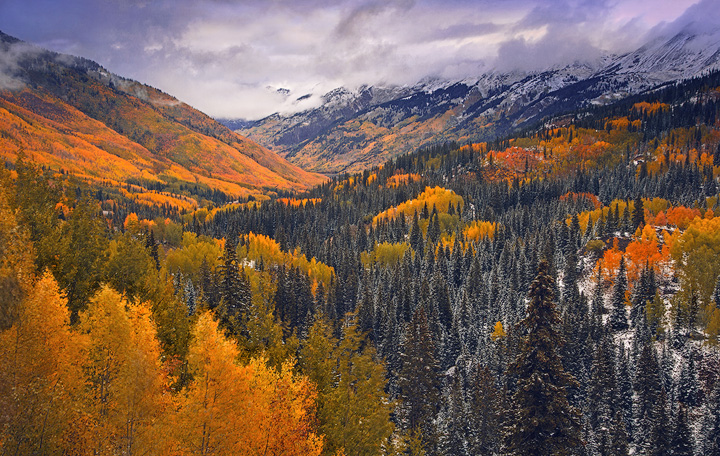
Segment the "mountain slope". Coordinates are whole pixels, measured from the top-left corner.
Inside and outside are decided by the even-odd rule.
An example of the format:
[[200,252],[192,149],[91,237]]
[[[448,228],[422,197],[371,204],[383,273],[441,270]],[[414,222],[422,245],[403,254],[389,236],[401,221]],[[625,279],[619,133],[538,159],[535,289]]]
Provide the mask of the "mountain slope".
[[86,179],[109,179],[120,182],[139,179],[156,183],[182,181],[221,191],[231,197],[242,197],[274,190],[302,190],[323,181],[324,177],[303,171],[267,149],[228,129],[207,116],[172,97],[148,86],[110,74],[94,62],[38,49],[6,35],[0,35],[0,52],[5,63],[0,72],[0,157],[11,162],[20,151],[51,168],[61,168]]
[[522,126],[537,122],[544,117],[574,110],[590,105],[607,103],[675,80],[693,77],[711,69],[720,67],[720,31],[713,29],[704,30],[689,26],[669,37],[656,38],[635,51],[622,56],[608,57],[592,64],[579,63],[530,74],[516,72],[486,74],[473,81],[433,81],[408,88],[382,89],[383,94],[398,94],[394,99],[375,99],[367,96],[381,89],[364,87],[354,93],[344,91],[343,102],[338,103],[332,93],[325,96],[321,107],[287,117],[276,114],[239,130],[243,134],[271,148],[295,163],[312,170],[330,173],[361,170],[422,146],[450,141],[464,142],[489,140]]

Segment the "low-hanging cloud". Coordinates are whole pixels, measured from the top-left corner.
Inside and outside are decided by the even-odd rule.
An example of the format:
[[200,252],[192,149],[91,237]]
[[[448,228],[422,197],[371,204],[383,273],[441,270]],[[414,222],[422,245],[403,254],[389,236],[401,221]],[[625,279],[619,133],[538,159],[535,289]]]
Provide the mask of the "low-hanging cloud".
[[21,73],[19,64],[22,59],[27,59],[41,51],[35,46],[22,42],[6,43],[0,42],[0,90],[20,90],[26,86]]
[[8,0],[0,3],[0,30],[60,52],[67,52],[93,59],[117,74],[149,83],[216,117],[260,118],[277,111],[290,112],[307,107],[296,100],[305,94],[313,94],[302,102],[315,104],[323,93],[340,86],[353,89],[364,84],[405,85],[430,77],[459,79],[477,76],[483,71],[536,70],[578,61],[591,61],[608,52],[625,52],[662,20],[672,21],[697,0],[657,0],[674,4],[673,15],[662,16],[650,5],[632,0],[417,0],[164,0],[160,1],[122,0]]

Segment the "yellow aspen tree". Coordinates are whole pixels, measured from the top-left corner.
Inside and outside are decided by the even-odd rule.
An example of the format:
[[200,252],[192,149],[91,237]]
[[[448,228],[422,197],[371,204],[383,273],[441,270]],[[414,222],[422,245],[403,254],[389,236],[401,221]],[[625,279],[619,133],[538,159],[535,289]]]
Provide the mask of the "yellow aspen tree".
[[0,334],[0,442],[0,454],[76,454],[75,449],[83,447],[82,431],[78,429],[84,421],[79,406],[85,384],[81,364],[83,356],[83,338],[70,329],[68,308],[53,277],[48,272],[37,282],[19,308],[17,320],[13,326]]
[[254,358],[244,367],[237,363],[240,354],[236,343],[224,336],[218,328],[218,324],[209,313],[203,313],[199,317],[194,329],[188,356],[189,367],[194,379],[178,400],[177,411],[168,422],[168,429],[173,438],[165,452],[172,454],[187,455],[319,455],[322,449],[322,439],[313,432],[311,427],[315,398],[314,389],[307,379],[293,375],[291,363],[284,363],[280,371],[268,368],[264,358]]
[[162,416],[169,403],[169,395],[166,388],[166,378],[160,360],[160,349],[154,326],[150,319],[151,312],[145,305],[131,306],[114,290],[104,287],[91,301],[87,311],[82,316],[80,329],[88,335],[88,355],[85,368],[89,376],[89,399],[88,408],[93,420],[90,445],[95,454],[140,454],[155,453],[157,443],[154,426]]

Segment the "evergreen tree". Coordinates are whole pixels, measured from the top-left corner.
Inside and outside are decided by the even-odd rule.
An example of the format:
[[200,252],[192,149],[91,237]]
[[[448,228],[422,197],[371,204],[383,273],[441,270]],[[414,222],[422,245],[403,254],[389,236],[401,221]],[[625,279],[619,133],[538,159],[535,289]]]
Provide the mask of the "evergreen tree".
[[424,247],[425,241],[423,236],[422,231],[419,225],[419,221],[417,212],[415,212],[413,218],[410,235],[410,240],[409,238],[411,248],[418,254],[422,255]]
[[449,391],[444,396],[444,408],[440,415],[439,422],[439,441],[437,450],[437,454],[462,456],[474,454],[468,451],[468,446],[466,437],[469,431],[468,415],[465,409],[465,400],[462,386],[463,380],[457,375],[449,379],[450,384]]
[[399,406],[398,414],[404,429],[422,433],[424,442],[431,448],[436,441],[436,431],[434,425],[434,421],[439,403],[439,382],[437,373],[439,366],[436,358],[437,346],[430,330],[428,319],[424,308],[420,306],[415,312],[405,334],[405,339],[401,348],[401,359],[402,365],[398,380],[401,402]]
[[693,450],[692,435],[689,426],[687,414],[685,407],[681,404],[678,408],[670,442],[670,453],[674,456],[693,456]]
[[654,349],[649,341],[644,342],[637,363],[634,388],[637,395],[637,400],[635,410],[637,429],[635,442],[637,451],[643,454],[659,454],[655,452],[666,448],[664,440],[666,436],[664,429],[666,425],[666,397],[660,376],[660,369]]
[[191,279],[188,279],[185,283],[183,292],[185,299],[185,303],[188,309],[188,316],[192,316],[197,308],[197,294],[195,288]]
[[610,446],[607,453],[614,456],[625,456],[629,454],[628,436],[626,428],[626,423],[623,417],[623,413],[619,408],[616,412],[611,424],[610,435]]
[[713,303],[715,304],[716,308],[720,309],[720,276],[718,276],[716,280],[716,284],[713,293],[711,297]]
[[470,427],[471,431],[469,437],[470,443],[469,448],[471,454],[477,455],[494,454],[498,452],[500,442],[497,436],[501,433],[503,397],[502,392],[498,390],[491,372],[487,366],[478,366],[471,380],[470,393]]
[[430,222],[428,226],[427,233],[427,240],[433,244],[436,244],[440,239],[442,232],[439,221],[439,216],[435,207],[433,207],[433,211],[430,217]]
[[621,331],[628,328],[627,316],[625,300],[625,296],[627,288],[627,281],[624,257],[621,257],[619,269],[616,277],[612,292],[611,301],[611,311],[608,323],[610,327],[613,331]]
[[720,456],[720,381],[716,381],[715,386],[705,406],[703,425],[701,435],[702,449],[704,456]]
[[439,319],[445,330],[449,330],[453,318],[449,293],[448,287],[445,279],[439,271],[436,271],[433,275],[430,286],[431,288],[431,299],[437,307]]
[[657,290],[657,286],[655,282],[655,276],[653,268],[646,264],[641,273],[640,278],[633,291],[631,301],[631,308],[630,317],[633,327],[637,327],[639,325],[644,313],[646,312],[647,303],[654,299]]
[[240,270],[236,252],[236,244],[229,239],[225,243],[224,255],[222,259],[220,292],[221,304],[219,310],[220,321],[224,328],[239,336],[245,329],[244,319],[251,304],[251,292],[249,282],[244,272]]
[[160,269],[160,265],[158,247],[157,243],[155,239],[153,230],[149,230],[146,233],[146,243],[145,247],[150,253],[150,255],[154,262],[156,269],[158,270]]
[[632,380],[630,371],[628,358],[626,355],[624,345],[620,344],[619,348],[616,355],[616,362],[618,397],[617,411],[621,411],[623,416],[628,439],[631,439],[633,435],[633,418],[632,414],[633,404],[633,391]]
[[639,228],[642,228],[645,224],[644,206],[643,201],[638,193],[634,201],[634,206],[631,219],[631,227],[633,232]]
[[530,287],[527,315],[515,328],[521,336],[518,356],[510,367],[509,373],[517,379],[512,399],[512,414],[505,436],[505,450],[511,455],[559,455],[572,454],[581,444],[581,428],[579,411],[568,404],[566,388],[575,384],[575,379],[565,372],[556,350],[564,342],[559,330],[560,319],[554,303],[553,278],[548,274],[549,264],[544,261],[539,264],[538,274]]
[[611,443],[610,433],[618,401],[618,392],[617,388],[613,345],[607,334],[597,346],[593,360],[588,394],[589,410],[589,421],[594,431],[601,453],[605,453]]
[[677,399],[683,404],[687,406],[694,407],[698,405],[699,401],[699,383],[693,355],[690,352],[687,363],[684,362],[677,385]]

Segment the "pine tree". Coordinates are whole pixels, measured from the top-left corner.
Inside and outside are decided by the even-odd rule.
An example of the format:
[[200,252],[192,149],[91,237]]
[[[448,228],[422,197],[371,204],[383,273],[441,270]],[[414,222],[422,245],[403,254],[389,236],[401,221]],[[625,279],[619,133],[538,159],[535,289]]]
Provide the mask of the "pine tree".
[[622,412],[628,438],[631,439],[633,435],[633,421],[632,417],[633,399],[633,389],[628,358],[626,355],[624,345],[620,344],[619,348],[616,355],[616,362],[618,397],[618,403],[617,410]]
[[657,290],[655,279],[654,269],[647,264],[646,264],[641,273],[640,278],[633,291],[631,302],[632,307],[631,308],[630,317],[633,327],[637,327],[639,324],[642,317],[646,310],[647,303],[653,299]]
[[628,327],[626,307],[625,300],[625,296],[627,288],[627,281],[624,257],[622,257],[620,261],[619,271],[618,271],[612,293],[611,300],[611,311],[608,323],[613,331],[619,331],[626,330]]
[[155,239],[153,230],[147,230],[150,231],[146,233],[146,242],[145,246],[154,262],[156,269],[159,270],[160,268],[160,263],[159,258],[158,247],[157,243]]
[[225,328],[238,335],[242,333],[245,325],[243,320],[251,304],[251,294],[249,282],[244,272],[240,270],[236,252],[236,244],[229,239],[225,242],[225,249],[221,267],[222,279],[220,286],[221,307],[219,311],[220,322]]
[[720,456],[720,381],[716,381],[714,389],[707,402],[706,407],[701,435],[701,448],[705,456]]
[[527,315],[515,328],[521,335],[519,354],[510,367],[509,374],[517,378],[512,401],[513,412],[505,435],[505,450],[511,455],[559,455],[572,454],[581,444],[581,427],[579,411],[571,406],[567,399],[566,387],[575,385],[575,379],[565,372],[556,350],[564,341],[559,331],[560,319],[554,303],[553,280],[548,273],[549,263],[542,261],[538,273],[530,288]]
[[610,447],[607,454],[615,456],[624,456],[629,454],[628,437],[625,420],[622,411],[618,409],[615,413],[615,415],[612,421],[610,432]]
[[618,391],[617,387],[613,344],[606,334],[597,346],[593,360],[588,396],[589,408],[589,420],[603,454],[607,448],[602,448],[602,442],[609,446],[611,440],[609,436],[618,402]]
[[465,400],[462,386],[463,380],[460,378],[458,369],[455,376],[449,379],[450,385],[447,392],[444,396],[445,408],[440,412],[439,425],[439,441],[437,451],[438,454],[444,454],[460,456],[468,456],[475,453],[468,452],[468,446],[466,437],[470,429],[467,411],[465,409]]
[[421,306],[415,312],[405,334],[405,339],[401,348],[401,359],[402,365],[398,380],[401,402],[398,414],[405,429],[422,432],[423,439],[430,447],[434,444],[436,437],[436,431],[433,424],[439,403],[439,384],[437,372],[439,367],[436,357],[436,343],[431,333],[425,309]]
[[185,284],[183,292],[185,299],[185,303],[187,307],[188,311],[188,317],[194,314],[197,307],[197,294],[191,279],[188,279]]
[[438,312],[438,317],[445,330],[449,330],[452,323],[452,312],[450,298],[447,284],[442,274],[437,270],[433,275],[430,285],[431,289],[431,300],[435,302]]
[[501,434],[503,396],[496,386],[495,381],[489,368],[485,366],[478,366],[471,380],[470,393],[470,415],[471,431],[469,437],[470,443],[469,447],[470,453],[475,455],[496,454],[499,448],[500,441],[497,436]]
[[419,221],[417,212],[414,212],[413,220],[409,239],[411,248],[418,254],[422,255],[424,247],[425,241],[423,236],[422,231],[419,225]]
[[631,221],[632,223],[632,230],[633,232],[639,228],[641,228],[645,225],[644,206],[643,201],[639,194],[635,198]]
[[439,221],[439,216],[434,206],[433,211],[430,217],[430,222],[428,226],[427,235],[427,240],[433,244],[436,244],[440,239],[442,232]]
[[660,369],[654,349],[649,341],[644,341],[637,363],[634,388],[637,395],[637,400],[635,409],[637,428],[635,443],[638,451],[644,454],[653,454],[658,449],[666,448],[664,429],[666,425],[666,396],[660,376]]
[[685,407],[681,404],[678,408],[675,423],[670,442],[670,451],[673,456],[693,456],[693,449],[692,434],[689,426],[687,414]]
[[693,355],[690,352],[688,362],[684,364],[677,385],[677,399],[683,404],[687,406],[694,407],[698,405],[699,399],[699,383]]

